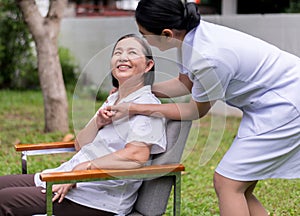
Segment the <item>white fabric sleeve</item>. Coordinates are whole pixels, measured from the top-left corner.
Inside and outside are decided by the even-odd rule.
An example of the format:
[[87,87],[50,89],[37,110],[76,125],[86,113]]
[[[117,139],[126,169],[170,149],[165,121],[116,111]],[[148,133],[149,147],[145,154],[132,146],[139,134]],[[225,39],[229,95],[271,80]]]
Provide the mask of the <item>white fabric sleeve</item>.
[[226,90],[232,78],[234,73],[228,65],[222,61],[214,59],[209,59],[205,58],[195,62],[192,68],[200,68],[198,69],[194,69],[190,72],[189,76],[193,83],[192,92],[192,96],[195,101],[203,102],[212,101],[226,98]]
[[151,154],[157,154],[165,151],[166,149],[166,132],[165,119],[163,118],[158,118],[140,115],[135,115],[130,121],[130,126],[126,143],[129,143],[134,141],[137,142],[141,142],[152,145],[151,152]]

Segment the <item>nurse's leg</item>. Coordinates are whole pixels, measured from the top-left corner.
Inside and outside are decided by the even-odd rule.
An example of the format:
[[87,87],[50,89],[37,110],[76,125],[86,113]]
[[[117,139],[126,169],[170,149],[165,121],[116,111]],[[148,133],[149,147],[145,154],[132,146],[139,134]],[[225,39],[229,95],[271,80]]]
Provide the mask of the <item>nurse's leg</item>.
[[268,215],[267,211],[265,209],[262,205],[257,199],[253,193],[254,190],[256,186],[257,182],[256,180],[247,190],[246,189],[245,195],[247,202],[250,213],[250,215],[254,215],[253,216],[257,215],[261,215],[263,216]]
[[[229,179],[215,172],[214,179],[214,183],[215,189],[219,200],[220,216],[250,216],[253,210],[252,209],[256,209],[258,206],[260,210],[262,205],[257,205],[259,202],[255,199],[255,197],[251,195],[255,186],[256,182],[249,182],[237,181]],[[255,210],[257,212],[256,216],[267,216],[266,211],[262,208],[263,211]],[[248,197],[252,210],[250,212],[247,199]],[[251,187],[254,183],[254,187],[252,189]],[[246,198],[245,194],[248,194]]]

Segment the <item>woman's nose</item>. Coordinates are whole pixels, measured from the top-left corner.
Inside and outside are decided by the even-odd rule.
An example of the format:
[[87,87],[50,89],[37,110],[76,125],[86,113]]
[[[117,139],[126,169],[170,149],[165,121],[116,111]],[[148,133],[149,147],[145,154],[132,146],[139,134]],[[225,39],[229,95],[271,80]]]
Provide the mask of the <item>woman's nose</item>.
[[128,61],[128,57],[127,53],[123,52],[119,57],[119,61]]

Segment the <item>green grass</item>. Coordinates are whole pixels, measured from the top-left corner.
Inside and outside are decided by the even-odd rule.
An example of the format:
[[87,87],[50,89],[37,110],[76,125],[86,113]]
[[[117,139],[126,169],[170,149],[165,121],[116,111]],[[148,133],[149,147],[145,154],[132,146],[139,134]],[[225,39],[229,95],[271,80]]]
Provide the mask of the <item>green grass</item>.
[[[222,127],[224,124],[224,118],[208,116],[200,120],[194,121],[185,150],[182,161],[186,168],[182,181],[182,215],[187,216],[210,216],[219,215],[217,200],[214,190],[212,180],[214,170],[220,160],[230,145],[236,134],[240,119],[233,117],[226,118],[225,131],[223,132]],[[14,151],[13,145],[16,143],[31,143],[57,141],[63,139],[65,134],[59,133],[44,133],[43,101],[41,93],[36,91],[7,91],[1,90],[0,95],[0,160],[1,164],[0,169],[0,175],[11,174],[16,174],[21,172],[20,163],[20,155]],[[300,180],[289,180],[273,179],[259,182],[256,189],[255,193],[258,198],[270,213],[271,216],[296,216],[300,215]],[[30,167],[29,172],[33,173],[42,169],[56,166],[70,157],[69,153],[52,156],[38,156],[30,157],[28,162]],[[72,104],[71,95],[69,95],[70,113],[70,132],[72,132],[73,124],[71,118],[71,108]],[[165,215],[172,215],[171,198]],[[217,141],[221,138],[221,142]]]

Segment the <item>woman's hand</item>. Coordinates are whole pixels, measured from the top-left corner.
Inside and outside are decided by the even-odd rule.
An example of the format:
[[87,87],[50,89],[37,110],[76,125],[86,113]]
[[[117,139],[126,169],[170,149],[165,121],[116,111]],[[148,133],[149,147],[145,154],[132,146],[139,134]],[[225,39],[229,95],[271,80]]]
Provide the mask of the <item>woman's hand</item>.
[[[65,197],[68,192],[73,188],[77,186],[76,185],[75,183],[71,183],[69,184],[62,184],[54,185],[52,188],[52,192],[56,193],[55,194],[53,198],[52,197],[52,202],[58,200],[58,203],[61,203]],[[89,161],[81,163],[74,167],[72,171],[80,170],[84,170],[91,169],[91,163]]]
[[75,184],[60,184],[58,185],[54,185],[52,188],[52,192],[56,193],[55,194],[53,198],[52,197],[52,202],[56,201],[57,199],[59,204],[60,203],[61,203],[65,197],[68,192],[74,187],[77,185]]
[[100,129],[102,127],[111,123],[112,122],[112,118],[114,115],[115,114],[111,111],[106,110],[108,109],[99,109],[97,113],[96,120],[97,127]]

